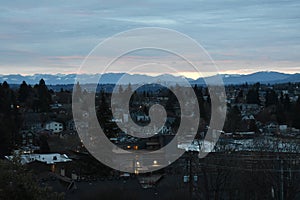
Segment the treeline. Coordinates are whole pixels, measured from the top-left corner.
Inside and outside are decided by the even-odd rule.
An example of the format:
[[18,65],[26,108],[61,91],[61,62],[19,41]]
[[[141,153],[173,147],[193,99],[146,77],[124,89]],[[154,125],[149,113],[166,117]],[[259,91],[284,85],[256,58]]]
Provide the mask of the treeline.
[[[264,123],[269,122],[275,122],[279,124],[286,124],[292,127],[300,128],[300,98],[295,102],[291,102],[289,94],[298,86],[292,84],[281,86],[268,87],[258,83],[253,85],[227,86],[225,90],[235,90],[234,101],[228,104],[228,111],[224,129],[227,132],[242,131],[242,109],[236,105],[251,104],[256,104],[263,108],[247,126],[247,131],[258,131],[257,120]],[[50,105],[58,100],[51,98],[60,95],[62,103],[71,103],[71,92],[67,92],[62,89],[60,92],[55,92],[47,87],[45,82],[42,78],[37,85],[32,86],[23,81],[19,88],[13,90],[6,81],[0,84],[0,143],[1,153],[6,154],[8,150],[14,146],[15,138],[21,127],[22,123],[22,118],[21,114],[25,112],[31,112],[46,113],[50,112]],[[180,123],[180,118],[176,116],[179,105],[177,98],[171,91],[166,88],[160,88],[155,91],[139,90],[135,91],[131,99],[132,111],[141,111],[148,115],[149,108],[143,104],[145,99],[155,102],[157,97],[168,97],[167,101],[163,102],[169,116],[175,117],[177,119],[172,128],[176,129]],[[195,85],[193,89],[197,97],[201,120],[199,126],[199,132],[204,131],[210,120],[211,104],[210,94],[207,88]],[[115,125],[111,123],[112,111],[110,107],[110,99],[111,93],[102,91],[97,95],[96,104],[100,109],[97,111],[100,124],[107,124],[107,132],[111,133],[115,132]],[[75,100],[77,96],[89,96],[87,92],[81,89],[79,82],[75,87]],[[119,93],[127,92],[132,90],[130,83],[127,87],[119,87]],[[184,95],[185,89],[175,85],[173,89],[180,91]],[[285,89],[289,92],[282,93]],[[134,107],[144,105],[140,108]]]
[[[300,109],[300,100],[299,96],[295,96],[294,91],[298,88],[298,84],[273,85],[273,87],[265,85],[261,85],[259,83],[252,85],[232,86],[231,90],[236,90],[237,94],[235,97],[234,101],[229,104],[229,108],[225,125],[224,130],[230,132],[238,131],[242,127],[240,127],[242,120],[242,106],[239,107],[238,105],[249,104],[257,104],[261,111],[254,115],[255,119],[254,118],[248,127],[250,127],[249,131],[257,131],[257,127],[255,121],[258,121],[262,124],[271,122],[279,124],[285,124],[291,127],[295,128],[300,129],[300,119],[299,115]],[[291,97],[298,100],[294,101],[291,101]],[[229,86],[227,90],[231,87]]]
[[15,144],[16,138],[22,124],[22,113],[18,110],[23,109],[27,110],[29,109],[35,112],[48,112],[50,108],[50,104],[52,103],[51,94],[53,91],[48,90],[44,80],[40,79],[39,84],[34,85],[33,87],[29,85],[23,81],[18,90],[14,90],[10,88],[9,84],[5,81],[1,84],[0,82],[0,144],[1,156],[6,155],[11,151]]

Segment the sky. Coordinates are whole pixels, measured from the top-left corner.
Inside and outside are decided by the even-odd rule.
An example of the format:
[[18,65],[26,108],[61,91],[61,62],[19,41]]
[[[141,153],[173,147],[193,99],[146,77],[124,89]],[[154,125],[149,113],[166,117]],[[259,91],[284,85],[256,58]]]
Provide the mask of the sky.
[[[0,0],[0,74],[23,74],[48,73],[52,74],[61,73],[76,73],[84,59],[94,47],[108,37],[133,28],[158,27],[172,29],[185,34],[194,39],[205,48],[218,67],[219,73],[240,73],[245,74],[257,71],[277,71],[289,73],[295,73],[300,72],[300,1],[296,0],[250,0],[246,1],[238,0],[192,0],[188,1],[170,0],[156,0],[130,1],[112,0],[108,1],[84,0],[59,0],[47,1],[25,0],[8,1]],[[179,66],[178,71],[188,77],[195,78],[199,75],[189,71],[181,70]],[[124,65],[131,65],[132,57],[123,60]]]

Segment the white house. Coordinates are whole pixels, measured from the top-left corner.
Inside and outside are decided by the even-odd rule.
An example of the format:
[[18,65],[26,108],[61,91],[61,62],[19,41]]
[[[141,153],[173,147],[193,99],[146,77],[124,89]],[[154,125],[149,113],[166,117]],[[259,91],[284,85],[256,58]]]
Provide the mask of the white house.
[[169,134],[171,131],[171,127],[169,126],[163,125],[165,126],[161,126],[163,127],[159,130],[159,133],[165,134]]
[[[73,161],[65,154],[51,153],[53,154],[24,154],[20,155],[21,163],[22,164],[27,164],[35,161],[39,161],[48,164],[52,164],[57,163],[68,162]],[[5,158],[12,161],[14,156],[5,156]]]
[[47,122],[45,125],[45,129],[52,130],[54,134],[55,133],[59,133],[63,131],[63,124],[58,122],[52,121],[51,122]]
[[140,122],[146,122],[150,121],[150,117],[145,115],[137,115],[136,118],[137,121]]

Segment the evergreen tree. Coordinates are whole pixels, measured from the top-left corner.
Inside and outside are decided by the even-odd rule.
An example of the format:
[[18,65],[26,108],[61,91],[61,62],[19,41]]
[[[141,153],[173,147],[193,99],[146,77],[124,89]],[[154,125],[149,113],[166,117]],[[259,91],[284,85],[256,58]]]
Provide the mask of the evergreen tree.
[[250,89],[247,94],[246,97],[247,103],[250,104],[260,104],[259,93],[257,89]]
[[268,91],[266,93],[266,95],[265,100],[266,98],[265,107],[267,107],[272,105],[276,105],[278,102],[278,97],[275,91],[273,90]]
[[103,130],[107,137],[115,137],[116,130],[113,128],[117,127],[115,123],[112,123],[112,114],[108,101],[109,98],[105,92],[101,91],[100,103],[99,108],[97,111],[97,115],[99,123],[102,129]]
[[283,106],[285,111],[289,111],[290,109],[290,105],[291,107],[290,103],[291,104],[289,95],[287,94],[285,94],[284,97],[283,102]]
[[227,132],[237,132],[240,127],[241,122],[242,120],[241,113],[238,107],[236,106],[235,106],[231,108],[230,109],[226,117],[225,123],[224,126],[224,131]]
[[0,199],[7,200],[38,200],[42,199],[49,200],[55,200],[64,199],[63,194],[59,194],[50,190],[49,187],[40,187],[38,183],[36,182],[32,173],[25,167],[21,165],[18,161],[8,162],[0,160],[0,177],[1,181],[0,182]]
[[120,85],[118,89],[120,95],[121,94],[122,94],[124,90],[123,89],[122,85]]
[[14,146],[15,142],[16,134],[17,134],[20,127],[20,121],[17,108],[16,105],[16,100],[15,95],[13,90],[11,90],[7,82],[4,82],[0,87],[0,152],[1,154],[5,154],[9,153],[10,149]]
[[39,111],[42,112],[48,112],[50,107],[50,103],[52,102],[51,97],[51,95],[46,85],[44,80],[42,79],[41,79],[37,87],[38,99],[38,103]]
[[300,129],[300,116],[299,118],[300,110],[300,98],[298,95],[298,99],[295,104],[293,111],[293,127],[298,128],[296,129]]
[[4,81],[0,90],[0,108],[1,112],[7,114],[11,111],[13,104],[13,92],[10,88],[9,84],[5,81]]
[[202,90],[201,86],[199,89],[197,85],[195,85],[194,88],[193,88],[197,98],[200,112],[200,117],[204,119],[207,119],[207,115],[205,111],[204,104],[204,99],[202,91]]
[[132,91],[132,87],[130,82],[124,92],[127,94],[131,93]]
[[19,102],[24,103],[25,103],[30,94],[30,88],[25,81],[23,81],[18,91],[18,98]]
[[244,99],[244,91],[242,90],[241,89],[238,93],[238,94],[235,100],[235,103],[243,103]]
[[77,103],[81,101],[82,99],[82,89],[79,83],[78,81],[74,89],[73,94],[73,98],[74,102],[78,102]]

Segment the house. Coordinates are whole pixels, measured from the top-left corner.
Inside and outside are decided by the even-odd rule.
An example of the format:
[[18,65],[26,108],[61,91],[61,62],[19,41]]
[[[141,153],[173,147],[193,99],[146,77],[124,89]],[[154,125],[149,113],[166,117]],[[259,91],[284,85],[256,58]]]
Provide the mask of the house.
[[166,134],[170,134],[171,132],[171,127],[169,126],[163,125],[165,126],[161,126],[163,127],[159,130],[159,133]]
[[279,129],[281,134],[287,133],[288,127],[287,125],[279,125]]
[[51,104],[50,107],[52,109],[58,109],[62,107],[62,104],[56,103],[55,104]]
[[150,121],[150,117],[143,114],[140,114],[136,115],[136,120],[139,122],[149,122]]
[[[65,154],[51,153],[53,154],[24,154],[20,155],[20,160],[21,164],[27,164],[32,162],[37,161],[48,164],[52,164],[64,162],[68,162],[73,161]],[[5,156],[5,158],[9,160],[13,160],[14,156]]]
[[243,115],[242,118],[242,120],[246,121],[251,120],[255,120],[254,116],[252,115]]
[[66,130],[73,131],[77,130],[76,129],[75,123],[74,119],[72,119],[66,122]]
[[234,104],[231,106],[237,106],[240,110],[242,114],[247,115],[251,115],[256,114],[261,110],[261,106],[257,104],[249,104],[243,103],[243,104],[241,103],[237,103],[239,104]]
[[51,122],[47,122],[45,125],[45,129],[50,130],[54,131],[52,132],[55,133],[59,133],[63,131],[63,124],[58,122],[52,121]]
[[279,131],[278,128],[279,130],[279,125],[275,122],[269,122],[271,123],[267,123],[264,128],[264,132],[272,135],[278,135]]
[[33,132],[31,131],[26,130],[22,130],[21,132],[20,130],[21,140],[21,144],[24,146],[33,145],[34,143],[34,138],[35,136]]

